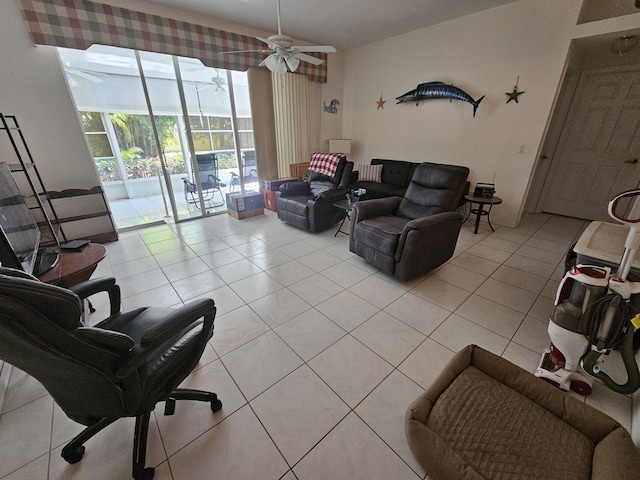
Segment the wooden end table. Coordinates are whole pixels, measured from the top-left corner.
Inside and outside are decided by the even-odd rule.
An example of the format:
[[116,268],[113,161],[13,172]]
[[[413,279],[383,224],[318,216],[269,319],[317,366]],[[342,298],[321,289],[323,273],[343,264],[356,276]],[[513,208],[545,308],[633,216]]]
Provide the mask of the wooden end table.
[[39,276],[39,280],[45,283],[49,283],[67,288],[89,279],[95,270],[99,262],[106,256],[107,250],[104,245],[96,243],[90,243],[81,249],[76,251],[58,251],[59,255],[58,263],[52,268]]
[[[58,262],[55,266],[38,277],[40,281],[51,284],[67,288],[71,287],[77,284],[90,279],[98,264],[106,256],[107,250],[104,245],[96,243],[91,243],[75,251],[65,251],[57,249],[59,255]],[[84,301],[82,307],[82,324],[86,325]],[[89,300],[87,299],[89,311],[94,312],[95,310]]]
[[[468,194],[463,197],[469,202],[478,204],[478,208],[470,208],[469,214],[467,217],[472,213],[476,214],[474,234],[477,234],[481,217],[486,215],[488,224],[493,232],[495,231],[490,221],[490,213],[493,206],[502,203],[502,199],[500,197],[494,196],[490,198],[481,197],[477,197],[471,194]],[[484,210],[484,205],[489,205],[488,210]]]

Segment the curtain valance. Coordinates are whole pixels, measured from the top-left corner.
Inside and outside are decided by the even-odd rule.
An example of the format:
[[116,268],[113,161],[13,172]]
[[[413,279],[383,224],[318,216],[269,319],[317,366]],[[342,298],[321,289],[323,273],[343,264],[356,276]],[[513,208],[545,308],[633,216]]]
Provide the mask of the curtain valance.
[[[261,52],[220,55],[219,51],[262,50],[266,46],[255,38],[168,18],[85,0],[20,0],[22,11],[30,36],[35,44],[81,49],[86,49],[94,44],[106,45],[200,59],[206,66],[243,71],[260,63],[266,55]],[[312,81],[327,82],[326,54],[319,54],[326,62],[317,66],[305,62],[301,63],[296,73],[306,74]]]

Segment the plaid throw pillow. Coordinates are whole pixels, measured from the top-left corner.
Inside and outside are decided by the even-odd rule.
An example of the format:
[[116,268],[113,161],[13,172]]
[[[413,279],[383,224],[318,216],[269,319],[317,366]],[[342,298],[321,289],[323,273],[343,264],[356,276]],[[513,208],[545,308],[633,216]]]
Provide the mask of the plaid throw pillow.
[[359,165],[358,170],[358,181],[368,181],[370,182],[381,183],[382,163],[377,165]]

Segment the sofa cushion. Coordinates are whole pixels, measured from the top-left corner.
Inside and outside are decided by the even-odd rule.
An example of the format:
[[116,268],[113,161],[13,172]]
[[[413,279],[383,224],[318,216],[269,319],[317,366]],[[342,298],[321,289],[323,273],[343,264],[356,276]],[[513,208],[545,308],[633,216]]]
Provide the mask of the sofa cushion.
[[366,195],[367,198],[374,198],[381,197],[390,196],[392,191],[398,190],[398,187],[394,185],[382,183],[368,182],[363,182],[357,181],[357,188],[365,188],[367,192]]
[[356,236],[360,242],[374,249],[392,257],[395,255],[399,240],[405,224],[409,221],[409,219],[390,215],[386,215],[364,220],[355,226]]
[[359,164],[358,167],[358,178],[360,182],[367,182],[382,183],[382,170],[383,166],[381,164],[375,165],[371,165]]
[[416,165],[411,162],[406,161],[379,159],[371,159],[371,165],[376,165],[380,164],[383,165],[382,172],[382,183],[394,185],[401,187],[405,187],[409,184],[411,168]]

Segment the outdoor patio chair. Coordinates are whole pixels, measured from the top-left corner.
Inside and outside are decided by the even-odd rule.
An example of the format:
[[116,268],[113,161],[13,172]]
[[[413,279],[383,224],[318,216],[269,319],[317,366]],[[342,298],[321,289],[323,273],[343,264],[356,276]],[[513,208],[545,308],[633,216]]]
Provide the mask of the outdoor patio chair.
[[[218,174],[218,162],[216,153],[214,153],[196,155],[198,167],[198,175],[197,180],[195,171],[193,181],[189,181],[187,177],[183,177],[185,200],[188,204],[195,204],[199,209],[199,200],[197,195],[198,187],[196,183],[199,180],[204,202],[212,202],[209,207],[217,207],[222,206],[226,203],[221,188],[227,185],[221,181]],[[215,197],[216,193],[220,195],[220,200],[216,202]]]

